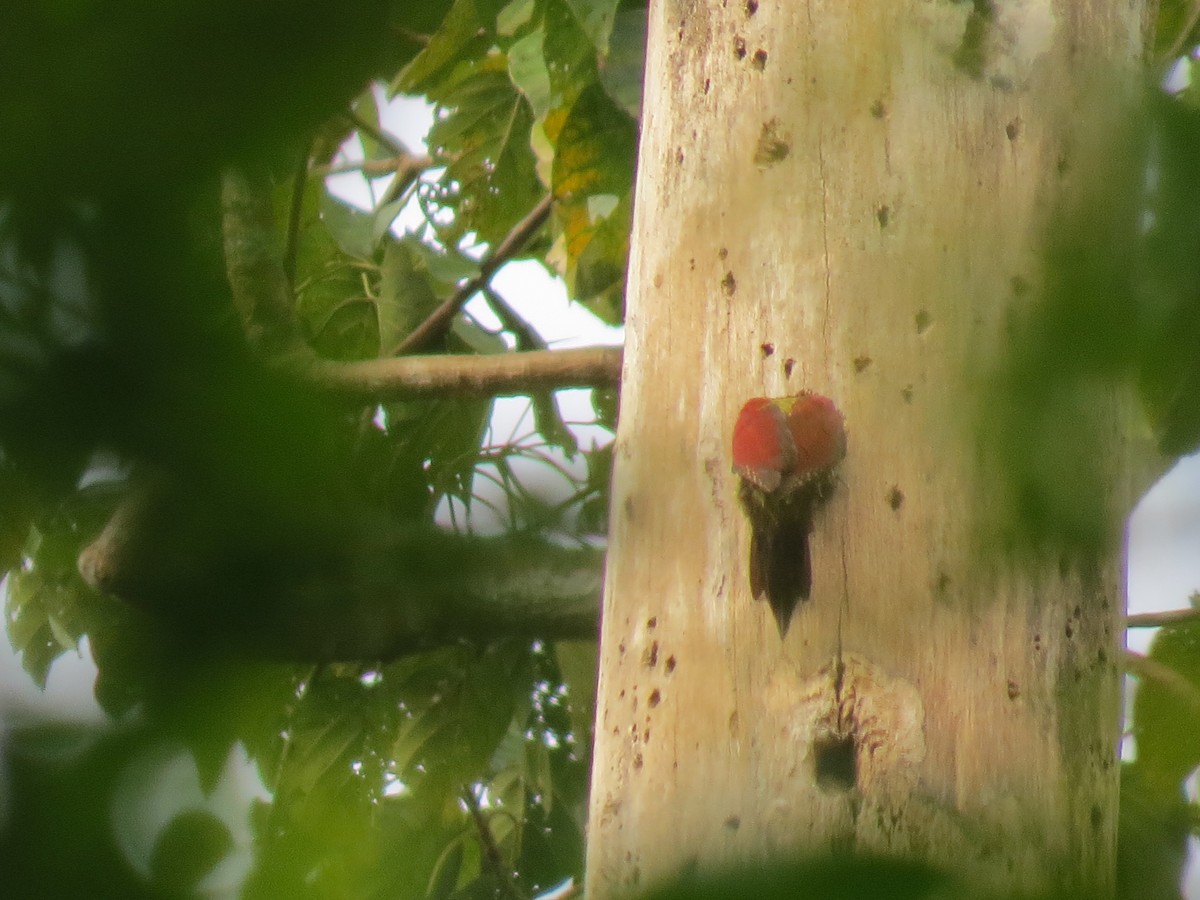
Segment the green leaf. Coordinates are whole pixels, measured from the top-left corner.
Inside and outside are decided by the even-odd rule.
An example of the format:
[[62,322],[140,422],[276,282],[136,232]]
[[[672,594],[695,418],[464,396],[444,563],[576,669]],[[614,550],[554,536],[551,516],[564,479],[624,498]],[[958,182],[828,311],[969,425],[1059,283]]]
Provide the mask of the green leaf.
[[1121,900],[1178,900],[1188,858],[1189,827],[1195,820],[1195,806],[1190,811],[1181,789],[1168,797],[1147,788],[1137,763],[1125,763],[1121,765],[1117,855],[1117,897]]
[[463,862],[466,832],[454,839],[440,857],[430,877],[424,897],[431,898],[450,898],[461,885],[461,876],[463,872]]
[[1133,702],[1133,732],[1137,747],[1137,766],[1148,787],[1162,795],[1178,795],[1182,781],[1200,764],[1200,732],[1194,726],[1200,714],[1200,624],[1194,620],[1165,626],[1158,632],[1151,647],[1150,658],[1178,676],[1178,685],[1151,676],[1139,680]]
[[481,241],[496,245],[543,195],[528,137],[534,119],[528,103],[509,79],[507,57],[496,54],[459,67],[457,77],[429,95],[440,107],[427,139],[433,155],[446,168],[436,183],[427,187],[434,203],[454,213],[454,220],[441,236],[442,243],[455,244],[464,235],[473,230]]
[[368,259],[373,256],[376,244],[375,223],[373,215],[353,207],[335,197],[326,191],[322,191],[320,198],[320,216],[332,237],[343,252],[352,257],[360,259]]
[[[623,291],[629,246],[629,235],[632,215],[630,194],[624,194],[610,212],[593,214],[592,220],[595,224],[590,236],[575,262],[573,293],[578,298],[586,300],[587,308],[608,324],[616,324],[623,320]],[[603,209],[609,207],[606,203],[598,205]],[[610,195],[601,195],[602,199],[608,200]]]
[[544,55],[544,31],[539,27],[511,45],[507,55],[510,78],[528,101],[535,119],[540,120],[552,106],[554,98],[551,82]]
[[609,46],[609,39],[612,32],[617,8],[620,4],[620,0],[564,0],[565,4],[571,11],[598,54],[604,56]]
[[536,7],[536,0],[513,0],[498,13],[496,20],[497,34],[504,36],[512,36],[531,19]]
[[[1200,150],[1200,108],[1176,98],[1157,98],[1151,103],[1152,121],[1145,127],[1154,134],[1156,186],[1148,211],[1142,213],[1150,221],[1138,245],[1138,294],[1103,319],[1113,342],[1137,353],[1138,383],[1143,403],[1159,436],[1161,452],[1172,456],[1185,455],[1200,446],[1200,356],[1196,351],[1200,337],[1200,308],[1195,295],[1197,261],[1200,256],[1200,231],[1194,226],[1200,211],[1200,173],[1194,163]],[[1091,264],[1093,271],[1105,264],[1125,275],[1116,252],[1117,259]],[[1094,317],[1097,304],[1088,297],[1087,314]],[[1106,183],[1097,190],[1110,193],[1118,188]],[[1139,169],[1127,176],[1130,182],[1140,174]]]
[[599,85],[592,85],[577,99],[559,135],[553,170],[553,191],[562,225],[563,245],[566,255],[564,274],[573,297],[587,302],[600,296],[603,302],[594,304],[593,312],[612,324],[620,320],[620,307],[602,293],[620,287],[628,254],[628,236],[633,163],[636,147],[636,127],[627,114],[615,105]]
[[[544,22],[544,56],[557,106],[568,107],[595,80],[597,68],[597,46],[574,7],[585,7],[589,5],[586,0],[573,4],[565,0],[547,0]],[[593,25],[603,29],[603,23],[593,21]],[[607,40],[607,31],[602,39]],[[611,18],[607,26],[611,29]]]
[[328,720],[296,731],[291,738],[291,753],[287,762],[289,789],[304,794],[313,791],[321,780],[328,782],[326,789],[335,788],[350,780],[352,773],[350,766],[356,745],[361,737],[360,723],[348,717],[335,715]]
[[379,324],[374,303],[364,298],[354,298],[337,306],[319,326],[312,338],[313,346],[322,357],[339,360],[354,360],[378,356],[380,345],[378,331]]
[[636,120],[640,117],[645,62],[644,51],[646,40],[647,13],[644,8],[619,12],[615,19],[608,56],[600,62],[599,79],[607,92],[630,117]]
[[560,447],[569,458],[573,457],[578,450],[578,444],[574,434],[568,427],[563,420],[553,391],[541,391],[530,396],[536,429],[548,445]]
[[380,352],[387,353],[409,334],[438,306],[439,301],[429,283],[428,275],[423,267],[423,259],[413,254],[413,242],[388,241],[385,247],[380,272],[379,294],[376,303]]
[[1195,34],[1194,26],[1187,34],[1182,33],[1186,27],[1194,5],[1192,0],[1160,0],[1157,10],[1154,53],[1159,57],[1178,42],[1181,53],[1187,53],[1194,42],[1191,36]]
[[[360,119],[382,130],[374,87],[370,86],[362,92],[352,105],[353,111]],[[392,156],[390,148],[385,147],[369,133],[360,129],[357,133],[362,145],[365,159],[370,160],[385,158]]]
[[21,656],[22,664],[38,686],[43,689],[52,663],[66,650],[77,650],[80,639],[88,628],[89,601],[95,596],[82,582],[75,567],[75,561],[81,544],[80,519],[87,516],[86,506],[93,493],[82,493],[76,496],[77,509],[66,503],[53,515],[41,521],[31,532],[24,551],[30,563],[10,574],[6,603],[7,630],[12,648]]
[[22,666],[39,688],[44,690],[50,667],[66,648],[56,639],[50,627],[47,599],[48,587],[43,578],[32,572],[16,572],[9,580],[6,605],[6,619],[9,640],[15,652],[20,655]]
[[[352,210],[328,196],[322,179],[309,179],[303,195],[297,239],[295,273],[296,313],[304,334],[318,355],[333,359],[362,359],[376,356],[378,352],[377,326],[373,304],[365,292],[374,274],[373,266],[351,256],[335,242],[328,221],[322,217],[327,211],[334,221],[342,221],[347,226],[345,234],[359,251],[374,243],[370,215]],[[277,204],[277,209],[286,209],[289,198],[281,192]]]
[[19,564],[22,550],[26,543],[36,510],[35,499],[32,485],[12,466],[0,462],[0,577]]
[[480,47],[488,45],[486,36],[480,33],[489,24],[480,13],[475,0],[454,0],[441,25],[424,49],[396,76],[391,85],[391,93],[421,94],[429,91],[446,70],[462,60],[477,55]]
[[413,713],[403,723],[392,746],[391,756],[394,762],[396,771],[402,775],[408,773],[422,761],[422,755],[428,746],[447,724],[436,706],[428,706]]
[[475,468],[493,404],[491,398],[477,400],[451,399],[436,401],[422,423],[422,442],[428,462],[428,474],[435,491],[455,495],[466,501],[470,498]]
[[617,418],[619,394],[615,388],[593,388],[591,394],[591,404],[598,423],[615,433]]
[[552,809],[555,790],[549,749],[539,735],[526,743],[526,763],[525,778],[527,787],[534,795],[536,801],[548,815]]
[[590,747],[592,743],[592,732],[594,727],[598,664],[598,644],[594,641],[559,641],[554,644],[555,657],[564,682],[567,686],[568,712],[572,731],[579,746]]
[[163,830],[155,843],[150,862],[151,876],[156,886],[164,890],[171,896],[191,896],[201,881],[233,848],[232,837],[226,824],[206,810],[188,810],[174,817]]
[[441,288],[438,293],[447,293],[465,280],[476,276],[479,272],[479,265],[476,260],[454,248],[432,247],[410,233],[402,239],[414,256],[419,257],[424,268]]
[[410,200],[410,192],[406,190],[397,197],[389,202],[383,203],[376,208],[373,213],[372,240],[376,246],[390,233],[392,224],[408,204]]
[[474,352],[481,355],[491,355],[509,352],[508,347],[501,336],[489,331],[466,317],[461,316],[454,319],[451,325],[451,333],[467,347]]
[[[519,705],[517,696],[528,688],[528,675],[522,677],[528,651],[520,645],[502,644],[486,649],[456,672],[448,670],[423,705],[411,709],[411,718],[404,722],[389,752],[398,772],[411,774],[419,763],[425,769],[414,788],[422,791],[449,794],[478,779],[495,755]],[[417,698],[411,705],[422,702]]]

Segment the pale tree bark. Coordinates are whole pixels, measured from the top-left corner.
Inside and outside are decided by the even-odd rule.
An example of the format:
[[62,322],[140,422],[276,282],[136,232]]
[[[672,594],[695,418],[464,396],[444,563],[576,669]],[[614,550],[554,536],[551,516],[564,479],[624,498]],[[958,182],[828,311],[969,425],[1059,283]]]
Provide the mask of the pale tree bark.
[[[856,3],[652,2],[645,105],[629,287],[627,337],[603,622],[587,882],[593,900],[630,893],[694,867],[849,850],[875,852],[949,866],[986,888],[1112,893],[1124,584],[1118,553],[1093,566],[981,566],[974,539],[983,509],[967,411],[969,378],[1002,347],[1007,319],[1037,291],[1039,241],[1071,167],[1069,129],[1096,73],[1131,74],[1141,58],[1147,11],[1139,2]],[[750,600],[747,582],[747,524],[738,507],[728,448],[732,424],[742,402],[755,395],[786,396],[806,387],[831,396],[845,413],[850,445],[837,488],[812,537],[814,588],[781,641],[768,607]],[[1112,445],[1096,449],[1117,468],[1122,414],[1115,400],[1107,416]]]

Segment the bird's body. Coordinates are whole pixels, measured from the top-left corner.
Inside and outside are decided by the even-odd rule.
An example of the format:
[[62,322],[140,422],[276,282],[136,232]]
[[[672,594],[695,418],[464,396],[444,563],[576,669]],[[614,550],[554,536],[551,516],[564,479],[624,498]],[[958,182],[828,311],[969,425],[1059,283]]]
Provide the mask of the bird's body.
[[784,398],[753,398],[743,406],[733,432],[733,469],[741,478],[739,496],[751,525],[749,572],[752,596],[768,600],[781,634],[785,633],[796,605],[811,594],[812,574],[809,539],[816,510],[832,491],[835,469],[846,453],[846,437],[842,416],[829,397],[807,392]]

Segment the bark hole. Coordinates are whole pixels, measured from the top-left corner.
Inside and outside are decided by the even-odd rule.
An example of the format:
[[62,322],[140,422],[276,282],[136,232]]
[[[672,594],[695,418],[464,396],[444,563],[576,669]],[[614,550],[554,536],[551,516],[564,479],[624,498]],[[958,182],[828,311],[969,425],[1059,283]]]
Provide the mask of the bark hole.
[[856,747],[852,736],[841,737],[831,736],[814,742],[813,753],[815,765],[815,776],[818,787],[829,792],[844,792],[853,789],[857,782]]
[[814,787],[826,793],[850,792],[875,802],[901,803],[916,786],[920,764],[925,756],[925,708],[916,684],[891,674],[860,654],[847,651],[802,680],[798,703],[792,667],[782,667],[772,679],[767,702],[780,718],[792,720],[784,738],[803,750]]

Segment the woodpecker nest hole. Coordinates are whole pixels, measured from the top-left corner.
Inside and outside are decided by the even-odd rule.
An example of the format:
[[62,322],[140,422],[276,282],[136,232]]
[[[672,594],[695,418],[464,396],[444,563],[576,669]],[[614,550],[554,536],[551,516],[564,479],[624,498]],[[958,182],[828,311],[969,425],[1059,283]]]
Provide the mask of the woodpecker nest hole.
[[841,659],[832,660],[803,682],[800,704],[796,705],[794,690],[777,681],[778,699],[783,702],[785,691],[791,699],[791,739],[804,750],[814,783],[824,792],[857,791],[862,797],[899,799],[911,793],[917,782],[919,765],[925,757],[924,712],[920,694],[911,682],[892,676],[859,654],[844,654]]

